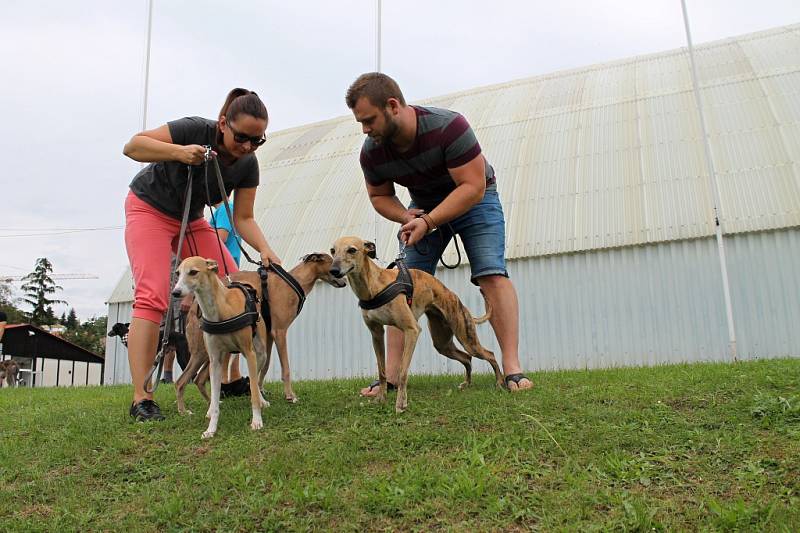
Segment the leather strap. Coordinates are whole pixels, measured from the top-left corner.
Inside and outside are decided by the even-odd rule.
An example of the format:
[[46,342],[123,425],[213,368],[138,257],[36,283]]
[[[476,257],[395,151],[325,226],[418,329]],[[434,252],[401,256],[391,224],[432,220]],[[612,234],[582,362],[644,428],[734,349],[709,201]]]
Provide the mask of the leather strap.
[[359,300],[359,307],[366,310],[371,310],[376,309],[390,302],[401,293],[406,295],[407,304],[411,307],[413,299],[413,281],[404,261],[398,260],[388,266],[389,269],[396,265],[399,270],[396,280],[379,292],[376,296],[369,300]]

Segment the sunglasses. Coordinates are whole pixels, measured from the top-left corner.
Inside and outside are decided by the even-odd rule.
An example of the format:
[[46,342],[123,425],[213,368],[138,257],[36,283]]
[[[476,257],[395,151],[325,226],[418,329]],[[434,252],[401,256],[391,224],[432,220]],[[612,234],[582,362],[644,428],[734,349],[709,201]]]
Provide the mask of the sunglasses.
[[237,131],[228,123],[227,125],[233,135],[234,141],[237,143],[242,144],[250,142],[253,147],[258,147],[262,145],[266,142],[266,137],[264,133],[262,136],[249,136]]

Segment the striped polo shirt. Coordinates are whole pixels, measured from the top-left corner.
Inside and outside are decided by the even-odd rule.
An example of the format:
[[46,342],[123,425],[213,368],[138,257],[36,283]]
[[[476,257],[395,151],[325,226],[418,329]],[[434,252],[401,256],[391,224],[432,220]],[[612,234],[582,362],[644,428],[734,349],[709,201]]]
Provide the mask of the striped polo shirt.
[[[407,187],[413,201],[418,207],[429,211],[438,205],[456,187],[448,169],[462,166],[481,154],[481,148],[471,127],[463,116],[453,111],[432,107],[410,106],[416,111],[417,129],[414,145],[407,151],[400,154],[389,141],[378,145],[369,136],[365,139],[360,156],[360,162],[367,182],[374,186],[390,182]],[[494,169],[485,161],[485,172],[487,186],[495,183]]]

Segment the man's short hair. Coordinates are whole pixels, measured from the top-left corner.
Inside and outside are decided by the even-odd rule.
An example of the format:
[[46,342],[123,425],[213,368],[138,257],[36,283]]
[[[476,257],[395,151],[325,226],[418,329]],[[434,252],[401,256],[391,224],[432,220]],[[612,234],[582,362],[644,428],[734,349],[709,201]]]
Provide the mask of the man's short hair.
[[407,105],[397,82],[388,75],[378,72],[369,72],[361,75],[354,81],[348,89],[346,95],[346,103],[349,109],[353,109],[358,101],[361,97],[366,97],[372,105],[381,108],[385,107],[389,98],[396,98],[403,106]]

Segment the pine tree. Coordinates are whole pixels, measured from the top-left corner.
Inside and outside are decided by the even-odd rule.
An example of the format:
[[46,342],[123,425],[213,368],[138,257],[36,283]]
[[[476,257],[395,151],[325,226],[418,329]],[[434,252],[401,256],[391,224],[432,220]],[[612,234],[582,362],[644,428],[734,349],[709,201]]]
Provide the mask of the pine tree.
[[67,315],[66,320],[62,322],[65,327],[70,330],[77,330],[80,325],[74,308],[70,308],[69,314]]
[[21,288],[24,293],[23,301],[32,307],[29,317],[30,322],[35,325],[50,325],[56,322],[52,309],[52,304],[65,303],[64,301],[56,299],[50,299],[49,296],[54,295],[57,290],[63,290],[60,286],[56,285],[51,276],[53,268],[48,258],[38,258],[33,271],[22,279],[24,283]]

